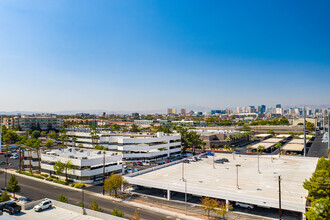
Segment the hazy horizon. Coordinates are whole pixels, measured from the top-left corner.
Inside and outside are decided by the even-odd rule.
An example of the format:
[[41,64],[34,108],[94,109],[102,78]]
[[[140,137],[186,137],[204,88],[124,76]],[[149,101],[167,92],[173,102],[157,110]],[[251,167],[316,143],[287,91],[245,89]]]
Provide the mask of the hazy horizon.
[[3,0],[0,4],[0,25],[2,29],[0,37],[0,112],[25,111],[51,112],[96,110],[121,111],[141,111],[145,112],[179,106],[197,106],[220,109],[262,104],[273,108],[276,104],[289,105],[330,105],[330,79],[330,27],[329,1],[310,2],[306,1],[293,2],[281,1],[271,2],[249,1],[232,2],[210,1],[116,1],[25,1],[19,0],[15,1]]

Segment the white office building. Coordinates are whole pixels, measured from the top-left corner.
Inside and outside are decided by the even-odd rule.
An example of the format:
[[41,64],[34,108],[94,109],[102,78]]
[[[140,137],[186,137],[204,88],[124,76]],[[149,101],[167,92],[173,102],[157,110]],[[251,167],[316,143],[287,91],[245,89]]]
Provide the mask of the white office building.
[[[106,131],[98,132],[97,135],[100,138],[92,140],[91,135],[89,132],[68,131],[67,134],[72,141],[73,136],[77,138],[75,145],[79,147],[90,148],[94,148],[97,144],[101,145],[109,150],[119,152],[123,154],[123,159],[127,161],[143,161],[147,162],[159,160],[167,158],[181,153],[181,134],[164,134],[163,132],[153,133],[117,133]],[[73,146],[74,142],[68,143]]]
[[[54,169],[55,162],[59,161],[64,164],[69,161],[76,168],[67,170],[68,178],[75,182],[92,183],[98,183],[102,182],[103,178],[103,167],[104,165],[105,176],[109,176],[111,172],[112,173],[122,173],[122,154],[117,152],[103,151],[80,149],[67,148],[63,149],[54,149],[46,151],[42,151],[40,154],[40,158],[41,172],[51,175],[57,175]],[[31,152],[31,154],[25,150],[24,155],[24,166],[25,170],[30,170],[30,156],[32,153],[32,166],[34,171],[38,171],[38,163],[37,156],[36,152]],[[65,171],[59,175],[63,178],[65,178]]]

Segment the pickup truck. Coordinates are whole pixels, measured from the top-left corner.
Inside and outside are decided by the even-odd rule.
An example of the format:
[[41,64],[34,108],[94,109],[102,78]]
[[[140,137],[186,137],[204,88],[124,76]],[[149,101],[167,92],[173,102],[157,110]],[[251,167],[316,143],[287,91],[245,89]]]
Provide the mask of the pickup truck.
[[7,202],[7,203],[0,205],[0,209],[1,211],[5,211],[9,213],[11,215],[16,214],[14,213],[19,213],[21,210],[21,206],[16,204],[15,202]]

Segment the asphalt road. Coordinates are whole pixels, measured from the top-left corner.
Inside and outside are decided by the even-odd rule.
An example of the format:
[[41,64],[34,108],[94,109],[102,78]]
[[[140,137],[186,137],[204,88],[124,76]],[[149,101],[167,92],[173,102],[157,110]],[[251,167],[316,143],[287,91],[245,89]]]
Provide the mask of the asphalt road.
[[323,133],[322,135],[318,135],[315,139],[310,148],[307,154],[308,157],[323,157],[327,158],[328,156],[327,147],[327,143],[322,143],[322,141]]
[[[32,180],[28,178],[17,176],[19,184],[21,187],[21,191],[19,195],[35,200],[43,199],[44,198],[57,199],[61,193],[68,197],[69,203],[75,205],[79,204],[82,200],[82,193],[69,188],[68,189],[58,186],[56,186],[41,182]],[[130,205],[123,203],[114,201],[109,199],[97,197],[90,195],[88,191],[85,190],[84,203],[85,207],[88,207],[94,199],[97,201],[101,208],[103,208],[105,213],[111,213],[115,207],[119,210],[123,211],[124,217],[128,218],[133,216],[136,208]],[[142,219],[151,220],[159,219],[162,217],[165,219],[175,219],[174,217],[166,216],[160,213],[151,212],[150,210],[139,209],[140,214]],[[0,187],[4,188],[5,174],[1,172],[0,177]],[[8,180],[11,174],[7,174],[7,182]]]

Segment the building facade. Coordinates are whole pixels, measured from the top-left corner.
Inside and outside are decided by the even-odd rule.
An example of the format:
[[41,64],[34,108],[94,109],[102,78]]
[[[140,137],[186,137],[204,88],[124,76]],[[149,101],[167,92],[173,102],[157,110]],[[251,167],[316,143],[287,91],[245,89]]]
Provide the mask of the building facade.
[[[99,183],[103,181],[103,165],[105,170],[105,175],[106,177],[113,173],[122,173],[122,154],[115,152],[90,150],[67,148],[65,149],[53,149],[49,151],[42,151],[40,154],[40,158],[41,172],[46,174],[53,175],[57,175],[54,169],[55,162],[59,161],[64,164],[70,161],[75,167],[72,169],[67,170],[68,178],[76,182],[91,183],[95,184]],[[30,170],[30,158],[32,158],[31,166],[34,171],[38,170],[38,158],[36,152],[32,152],[24,151],[24,166],[25,170]],[[65,171],[58,176],[65,178]]]
[[42,130],[51,130],[56,129],[56,130],[60,129],[61,126],[63,126],[63,120],[60,118],[58,118],[54,115],[21,115],[23,116],[8,117],[4,117],[3,119],[3,123],[7,128],[11,129],[18,128],[22,130],[33,129],[39,128]]
[[69,136],[71,141],[74,136],[78,139],[73,144],[72,140],[69,145],[86,148],[93,148],[97,145],[101,145],[109,150],[118,152],[123,154],[123,159],[126,161],[143,161],[147,162],[159,160],[167,158],[181,153],[181,134],[164,134],[163,132],[153,133],[120,133],[100,131],[97,133],[98,139],[93,140],[90,133],[86,132],[69,131],[65,134]]
[[167,114],[177,114],[177,109],[167,109]]

